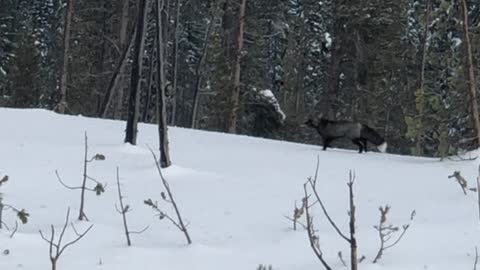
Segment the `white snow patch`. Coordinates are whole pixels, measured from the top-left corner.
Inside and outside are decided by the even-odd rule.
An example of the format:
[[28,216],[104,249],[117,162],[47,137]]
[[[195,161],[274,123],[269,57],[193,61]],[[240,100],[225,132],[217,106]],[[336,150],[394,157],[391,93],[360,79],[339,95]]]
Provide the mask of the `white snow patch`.
[[278,102],[278,101],[272,91],[268,89],[266,89],[259,91],[259,93],[262,96],[274,107],[276,112],[280,115],[282,121],[286,120],[286,116],[282,110]]

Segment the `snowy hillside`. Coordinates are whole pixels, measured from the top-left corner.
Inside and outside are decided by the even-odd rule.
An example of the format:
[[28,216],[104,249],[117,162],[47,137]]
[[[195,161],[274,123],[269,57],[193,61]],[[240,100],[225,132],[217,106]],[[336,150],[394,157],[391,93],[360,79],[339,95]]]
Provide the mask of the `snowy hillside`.
[[[407,270],[424,269],[473,269],[475,246],[480,246],[480,230],[476,193],[470,192],[466,197],[456,182],[447,177],[457,170],[474,186],[478,170],[478,161],[460,162],[440,162],[436,159],[418,158],[370,152],[365,154],[339,149],[322,150],[319,146],[298,144],[177,128],[170,128],[170,146],[173,165],[165,171],[190,232],[194,244],[187,246],[182,234],[166,220],[159,220],[142,201],[148,198],[159,200],[163,189],[147,145],[158,150],[157,128],[152,125],[140,125],[138,146],[123,145],[125,122],[58,115],[48,111],[0,109],[0,178],[7,173],[10,181],[0,187],[5,202],[28,210],[31,216],[28,224],[20,226],[15,236],[11,239],[7,230],[0,231],[0,251],[9,250],[9,255],[0,254],[0,270],[22,269],[27,270],[50,269],[47,244],[40,238],[39,229],[48,235],[51,223],[59,230],[63,224],[67,207],[71,207],[71,217],[80,232],[93,223],[93,229],[80,241],[66,250],[59,261],[58,269],[79,270],[93,269],[116,270],[138,269],[199,270],[254,270],[260,264],[271,264],[275,270],[305,270],[322,268],[309,246],[306,230],[293,231],[285,215],[291,215],[295,201],[300,202],[303,194],[303,182],[314,173],[317,155],[320,160],[319,191],[332,217],[345,232],[348,228],[348,206],[347,181],[350,168],[356,172],[355,190],[357,209],[357,233],[360,255],[366,255],[366,260],[360,264],[360,269],[403,269]],[[108,183],[105,194],[98,197],[91,193],[87,194],[85,210],[90,222],[78,222],[79,190],[67,190],[56,180],[55,169],[68,185],[79,185],[82,177],[84,131],[88,132],[90,154],[102,153],[107,160],[90,163],[89,174],[103,183]],[[379,220],[378,206],[390,204],[389,221],[396,225],[408,223],[411,211],[416,210],[416,217],[402,241],[396,246],[386,251],[379,263],[371,264],[380,242],[373,227]],[[327,223],[320,209],[314,206],[313,211],[324,256],[334,269],[346,269],[337,257],[338,250],[348,259],[348,246]],[[142,234],[132,235],[133,247],[127,247],[120,215],[115,211],[116,197],[115,166],[119,166],[125,202],[134,210],[128,214],[131,230],[138,230],[149,224],[149,229]],[[14,212],[6,211],[3,219],[9,226],[15,223]],[[75,236],[69,228],[66,238],[71,239]]]

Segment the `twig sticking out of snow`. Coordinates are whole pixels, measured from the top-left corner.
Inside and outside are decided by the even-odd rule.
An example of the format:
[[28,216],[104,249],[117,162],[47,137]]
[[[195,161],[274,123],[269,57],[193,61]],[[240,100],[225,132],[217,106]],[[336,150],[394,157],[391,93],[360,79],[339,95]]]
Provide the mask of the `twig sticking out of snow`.
[[79,234],[73,224],[71,223],[72,230],[74,231],[77,236],[75,239],[63,245],[62,246],[62,241],[66,231],[69,221],[70,208],[68,207],[64,225],[61,232],[59,236],[57,241],[55,243],[55,227],[51,224],[51,234],[49,238],[45,237],[45,236],[41,230],[39,230],[40,235],[43,240],[49,244],[49,253],[51,264],[51,269],[56,270],[57,261],[66,249],[77,242],[81,239],[90,231],[93,226],[93,224],[88,227],[83,233]]
[[[77,190],[77,189],[81,190],[80,203],[79,211],[79,215],[78,220],[83,220],[84,219],[88,221],[88,219],[85,213],[84,208],[85,195],[85,191],[95,192],[97,196],[98,196],[104,193],[107,185],[101,183],[95,179],[89,176],[87,172],[88,168],[88,164],[94,161],[101,161],[105,160],[105,156],[98,153],[88,159],[88,137],[85,131],[84,138],[84,157],[83,178],[81,186],[70,186],[66,184],[61,178],[57,170],[55,173],[58,181],[66,188],[72,190]],[[91,188],[87,187],[87,179],[95,183],[95,187]]]
[[139,231],[129,231],[128,226],[126,214],[132,210],[128,204],[124,206],[123,200],[124,196],[122,195],[119,177],[119,167],[117,167],[116,170],[117,188],[120,208],[119,208],[115,205],[117,212],[122,215],[122,219],[124,227],[124,231],[126,236],[128,246],[131,246],[131,243],[130,234],[134,233],[138,234],[142,233],[147,230],[150,226],[147,226],[143,229]]
[[459,171],[455,171],[452,175],[448,176],[449,180],[451,178],[455,178],[458,183],[462,189],[462,190],[466,196],[467,195],[467,191],[466,191],[468,187],[468,184],[464,177],[462,176],[461,175]]
[[163,175],[161,167],[159,161],[151,148],[149,148],[151,152],[153,157],[160,177],[163,185],[167,192],[167,196],[164,192],[161,192],[161,196],[164,201],[171,204],[175,211],[176,217],[177,215],[177,220],[173,219],[170,215],[160,209],[157,202],[154,202],[150,199],[145,200],[144,203],[149,206],[155,211],[157,212],[160,219],[166,218],[168,220],[178,228],[185,236],[188,244],[193,243],[188,232],[187,227],[183,221],[180,211],[177,204],[175,200],[169,184]]
[[384,251],[396,245],[403,237],[410,226],[416,214],[415,210],[411,212],[410,220],[409,224],[402,225],[402,231],[395,241],[390,241],[395,233],[397,233],[400,229],[399,227],[388,224],[387,226],[387,215],[390,210],[390,206],[386,205],[385,207],[379,207],[380,215],[380,220],[379,225],[373,226],[378,232],[380,240],[380,247],[375,258],[374,257],[373,264],[379,261],[382,256]]

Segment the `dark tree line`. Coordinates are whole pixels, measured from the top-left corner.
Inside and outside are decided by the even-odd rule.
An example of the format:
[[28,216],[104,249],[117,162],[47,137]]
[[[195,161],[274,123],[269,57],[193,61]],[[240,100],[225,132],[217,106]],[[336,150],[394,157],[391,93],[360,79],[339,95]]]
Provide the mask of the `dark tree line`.
[[[170,125],[236,133],[302,142],[319,143],[319,137],[302,125],[308,115],[322,113],[330,118],[358,120],[376,128],[389,141],[389,151],[407,154],[442,156],[477,147],[480,130],[478,115],[478,87],[480,48],[480,4],[473,0],[376,0],[372,1],[260,0],[157,0],[121,1],[93,0],[0,0],[0,106],[45,108],[75,114],[121,119],[132,117],[137,121],[156,122],[161,118]],[[287,118],[283,119],[271,101],[262,94],[264,89],[270,89]],[[143,19],[139,10],[144,1],[146,8]]]

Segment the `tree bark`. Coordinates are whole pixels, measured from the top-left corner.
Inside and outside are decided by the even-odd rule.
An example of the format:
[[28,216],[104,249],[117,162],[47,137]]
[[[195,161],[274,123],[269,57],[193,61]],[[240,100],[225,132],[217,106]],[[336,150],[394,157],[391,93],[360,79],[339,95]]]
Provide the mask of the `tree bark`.
[[164,68],[165,59],[164,56],[164,24],[163,15],[165,6],[163,0],[156,0],[155,4],[156,13],[155,11],[156,33],[157,66],[157,88],[156,103],[157,111],[156,109],[159,137],[160,164],[163,169],[171,165],[171,162],[169,154],[168,131],[166,113],[165,90],[165,80],[166,80]]
[[66,95],[67,93],[68,66],[68,60],[70,48],[70,43],[71,25],[74,9],[74,5],[73,0],[68,0],[67,3],[65,18],[64,24],[63,43],[63,57],[62,70],[60,82],[60,100],[57,106],[57,111],[62,114],[64,114],[67,107]]
[[237,124],[238,112],[240,104],[240,97],[241,83],[240,79],[241,73],[241,65],[242,53],[244,38],[244,27],[246,4],[246,0],[242,0],[240,7],[238,19],[238,29],[236,41],[235,67],[234,76],[233,87],[233,91],[231,99],[231,106],[232,106],[229,119],[228,133],[236,133]]
[[96,85],[97,83],[97,90],[95,94],[96,94],[97,98],[97,110],[96,114],[98,115],[100,113],[102,102],[102,96],[101,91],[103,90],[104,86],[104,75],[103,75],[105,68],[104,63],[106,51],[105,43],[106,37],[105,39],[107,28],[107,10],[106,1],[103,1],[103,5],[102,5],[104,12],[103,10],[102,21],[102,28],[101,32],[102,38],[102,42],[100,55],[98,60],[97,73],[98,75]]
[[478,147],[480,143],[480,122],[478,106],[477,95],[477,89],[475,73],[474,69],[473,56],[469,34],[468,13],[467,5],[466,0],[462,0],[461,2],[464,38],[465,49],[466,55],[466,63],[468,70],[469,83],[469,87],[471,98],[471,103],[472,115],[475,133],[475,147]]
[[[120,61],[117,65],[111,78],[102,104],[100,110],[100,117],[105,118],[107,117],[107,113],[113,98],[115,88],[118,88],[117,104],[115,104],[114,113],[114,119],[121,119],[121,110],[123,106],[123,75],[126,64],[126,59],[128,59],[130,52],[131,46],[136,35],[136,31],[132,31],[130,38],[128,43],[123,49],[122,55],[120,57]],[[118,103],[120,98],[122,102]],[[121,92],[121,97],[119,96]]]
[[149,68],[147,78],[148,78],[147,85],[147,91],[145,99],[145,104],[143,110],[142,116],[141,118],[143,122],[147,123],[149,118],[149,113],[150,109],[153,84],[155,75],[154,66],[154,58],[153,60],[154,53],[154,49],[150,50],[149,54],[151,58],[149,62]]
[[196,66],[195,73],[196,79],[194,91],[194,96],[191,117],[191,128],[196,129],[196,121],[199,103],[200,96],[199,94],[201,86],[202,72],[200,71],[204,63],[207,56],[208,50],[208,43],[213,22],[213,16],[209,22],[206,30],[203,45],[202,52],[199,60]]
[[[131,43],[131,38],[129,42],[127,39],[128,28],[129,14],[129,0],[123,0],[122,6],[121,21],[119,37],[120,47],[121,48],[129,51],[129,47]],[[123,102],[124,96],[124,73],[125,65],[121,64],[119,72],[120,74],[119,79],[117,85],[118,85],[117,92],[116,100],[114,105],[113,118],[116,119],[121,119],[122,115]],[[123,64],[123,59],[122,62]]]
[[[422,39],[422,54],[420,75],[419,86],[419,90],[423,96],[424,91],[425,91],[424,87],[425,81],[425,70],[427,54],[427,50],[428,32],[430,21],[430,4],[428,0],[427,1],[426,6],[424,31]],[[415,147],[417,155],[423,155],[423,136],[424,132],[423,123],[423,116],[424,112],[423,109],[423,105],[419,106],[415,106],[420,109],[417,112],[417,117],[418,123],[416,135],[416,145]]]
[[145,30],[147,22],[147,16],[148,6],[145,0],[139,0],[136,30],[137,34],[135,37],[134,50],[134,57],[132,65],[132,69],[129,100],[125,142],[135,145],[137,137],[137,131],[139,112],[139,99],[141,88],[141,83],[143,59],[143,51],[145,40]]
[[173,92],[172,109],[170,123],[172,125],[176,125],[177,100],[178,96],[177,97],[178,79],[178,55],[179,33],[179,29],[180,7],[180,0],[176,0],[175,3],[176,10],[174,20],[174,28],[173,51],[173,59],[172,64],[173,76],[172,80],[173,84],[172,94]]

